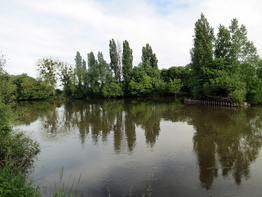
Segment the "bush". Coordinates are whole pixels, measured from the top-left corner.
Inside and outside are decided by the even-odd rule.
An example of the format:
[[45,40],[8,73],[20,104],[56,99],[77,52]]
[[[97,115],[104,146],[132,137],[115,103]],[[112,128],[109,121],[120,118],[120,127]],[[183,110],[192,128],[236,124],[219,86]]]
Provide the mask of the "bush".
[[39,144],[30,138],[26,136],[23,132],[11,132],[10,134],[6,135],[0,135],[0,151],[1,149],[0,156],[0,165],[4,165],[5,164],[5,160],[7,156],[11,158],[12,160],[16,161],[16,165],[29,165],[31,160],[39,151]]
[[108,83],[103,87],[102,92],[102,93],[104,97],[109,97],[107,98],[112,97],[123,96],[124,94],[123,90],[122,89],[122,84],[114,82],[110,82],[112,83]]
[[40,188],[34,186],[32,181],[28,182],[24,176],[23,176],[21,167],[19,166],[15,166],[15,162],[8,161],[5,166],[0,168],[0,196],[3,197],[29,197],[40,196],[39,190]]

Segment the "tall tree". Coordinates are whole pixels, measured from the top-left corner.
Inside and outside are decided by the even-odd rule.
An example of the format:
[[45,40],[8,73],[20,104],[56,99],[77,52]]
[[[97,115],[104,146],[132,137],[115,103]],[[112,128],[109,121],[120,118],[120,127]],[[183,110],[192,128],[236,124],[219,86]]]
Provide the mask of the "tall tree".
[[98,63],[93,52],[91,52],[87,54],[88,58],[88,77],[91,90],[92,94],[98,94],[100,90],[99,89],[99,70]]
[[77,68],[82,68],[82,56],[81,56],[79,51],[77,51],[75,59],[76,67]]
[[126,39],[123,43],[123,47],[122,62],[122,71],[124,83],[126,88],[132,77],[133,61],[132,49],[129,46],[128,40],[127,42]]
[[231,25],[229,26],[229,30],[231,34],[231,52],[230,50],[231,58],[238,61],[239,61],[243,63],[248,63],[254,65],[256,65],[259,59],[258,55],[257,54],[257,50],[253,43],[254,42],[249,41],[247,37],[247,32],[246,27],[242,24],[239,28],[238,21],[235,17],[231,22]]
[[88,62],[88,69],[92,69],[96,66],[97,60],[96,61],[95,56],[93,52],[91,50],[91,52],[87,54]]
[[146,46],[142,48],[142,63],[145,63],[147,61],[149,62],[151,67],[154,68],[156,68],[157,70],[158,66],[158,61],[156,57],[156,55],[157,54],[153,53],[153,51],[150,45],[148,44],[146,44]]
[[98,52],[98,56],[97,54],[98,59],[98,63],[99,63],[104,60],[103,53],[99,51]]
[[114,76],[115,80],[120,81],[121,77],[120,79],[119,70],[120,72],[119,63],[119,57],[116,43],[113,38],[112,41],[111,39],[109,45],[110,61],[111,59],[110,63],[110,67],[114,74]]
[[77,88],[79,92],[82,92],[82,85],[83,69],[84,71],[82,57],[79,52],[80,51],[77,51],[75,59],[76,70],[75,71],[77,77],[78,83],[78,88]]
[[203,85],[206,81],[208,79],[208,75],[205,73],[206,69],[207,69],[212,66],[213,56],[213,45],[214,37],[213,28],[210,27],[208,22],[203,13],[202,12],[200,19],[196,20],[194,32],[195,30],[194,41],[194,45],[190,52],[191,53],[192,69],[193,75],[194,77],[192,81],[192,92],[195,97],[201,97],[203,94]]
[[98,60],[98,64],[99,76],[100,88],[102,88],[106,82],[107,75],[111,75],[109,68],[109,67],[108,63],[104,60],[102,52],[98,52],[98,56],[97,54]]
[[216,58],[224,58],[228,59],[230,56],[231,42],[231,38],[229,30],[224,26],[222,25],[219,26],[219,31],[217,35],[217,37],[215,41],[215,47],[214,54]]

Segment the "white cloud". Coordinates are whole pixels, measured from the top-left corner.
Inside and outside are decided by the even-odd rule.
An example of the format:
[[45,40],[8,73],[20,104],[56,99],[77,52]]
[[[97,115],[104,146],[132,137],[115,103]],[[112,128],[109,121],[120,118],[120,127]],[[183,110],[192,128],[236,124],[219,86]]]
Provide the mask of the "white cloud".
[[10,60],[7,63],[7,70],[12,74],[19,74],[25,72],[32,76],[36,76],[34,70],[36,60],[44,56],[54,56],[66,61],[73,62],[76,51],[80,52],[82,56],[86,59],[86,54],[92,51],[96,53],[101,50],[109,63],[109,40],[113,38],[122,41],[127,40],[133,50],[134,60],[134,65],[137,65],[141,59],[142,48],[147,42],[151,45],[158,58],[160,68],[167,67],[174,65],[185,65],[190,62],[189,50],[192,48],[192,36],[194,33],[194,24],[199,17],[201,12],[205,14],[210,24],[217,32],[217,28],[220,23],[228,26],[233,18],[238,18],[239,22],[244,24],[247,28],[250,40],[254,41],[260,53],[262,49],[258,47],[262,45],[259,37],[261,34],[262,28],[258,25],[261,18],[259,7],[262,5],[258,0],[245,1],[227,0],[215,1],[217,0],[203,0],[199,1],[193,0],[168,1],[162,0],[157,1],[139,0],[126,1],[114,0],[97,1],[93,0],[77,0],[73,1],[59,0],[53,0],[37,1],[25,0],[18,3],[15,1],[10,1],[0,8],[0,23],[2,31],[0,33],[0,49],[3,53],[8,55]]

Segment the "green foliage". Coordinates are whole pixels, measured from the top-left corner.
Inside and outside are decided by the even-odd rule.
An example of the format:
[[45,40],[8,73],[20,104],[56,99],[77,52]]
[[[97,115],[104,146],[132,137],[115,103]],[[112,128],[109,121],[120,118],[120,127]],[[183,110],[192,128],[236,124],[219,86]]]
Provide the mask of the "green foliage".
[[146,46],[142,48],[142,63],[146,63],[144,62],[148,61],[151,67],[154,68],[158,69],[158,60],[155,53],[153,53],[153,51],[150,45],[148,44],[146,44]]
[[72,93],[71,87],[72,83],[71,79],[72,81],[73,70],[73,66],[70,64],[65,62],[61,62],[61,65],[60,63],[58,67],[59,73],[59,78],[62,83],[63,87],[64,94],[69,97],[73,94]]
[[[260,72],[257,51],[252,42],[248,41],[246,28],[243,24],[239,28],[237,19],[233,19],[230,28],[228,29],[220,24],[219,29],[214,46],[213,43],[214,39],[213,32],[203,14],[201,14],[201,18],[196,22],[195,29],[194,47],[191,51],[192,64],[191,65],[193,77],[189,84],[192,93],[196,98],[207,97],[229,97],[236,102],[242,102],[246,101],[259,102],[259,83],[258,76],[260,76]],[[215,58],[213,61],[212,51],[213,47],[215,48],[214,52]],[[164,72],[165,76],[164,77],[166,81],[168,74]]]
[[201,97],[203,94],[202,87],[205,82],[206,82],[207,78],[207,77],[203,72],[203,68],[208,68],[211,66],[213,59],[213,47],[214,37],[213,28],[210,27],[208,22],[202,12],[200,20],[199,18],[195,24],[194,46],[191,50],[192,68],[193,76],[191,84],[192,88],[192,94],[196,97]]
[[12,82],[10,79],[10,77],[7,73],[3,73],[5,74],[0,75],[0,94],[1,101],[5,103],[6,104],[12,103],[16,98],[16,87]]
[[231,43],[231,38],[229,30],[225,27],[221,25],[219,27],[219,31],[217,35],[217,37],[215,41],[215,47],[214,54],[216,58],[226,58],[226,59],[230,57]]
[[107,83],[107,84],[103,86],[102,91],[103,96],[108,98],[110,97],[114,97],[123,96],[124,94],[122,87],[122,84],[118,83],[114,81],[113,82]]
[[59,60],[54,60],[56,59],[49,57],[51,58],[43,58],[38,60],[37,63],[39,74],[42,79],[47,83],[47,85],[52,87],[52,93],[54,97],[56,93],[55,90],[55,89],[57,81],[57,69],[60,63]]
[[1,135],[0,144],[1,153],[0,154],[0,159],[3,165],[7,156],[16,162],[16,165],[26,165],[30,164],[32,157],[36,155],[39,151],[39,144],[30,138],[26,136],[23,132],[11,132],[7,135]]
[[109,46],[110,61],[111,59],[110,63],[110,67],[113,73],[114,73],[114,77],[116,81],[120,81],[121,79],[121,68],[119,63],[120,61],[120,54],[118,54],[117,46],[115,41],[113,38],[111,41],[110,39]]
[[193,74],[197,76],[201,76],[201,68],[204,67],[209,67],[212,62],[213,58],[213,45],[214,37],[213,28],[210,27],[208,22],[202,12],[200,20],[199,18],[195,25],[194,46],[191,51],[192,66],[193,70]]
[[192,72],[191,71],[188,64],[187,66],[186,66],[182,66],[174,67],[176,66],[171,67],[168,69],[162,69],[160,73],[160,76],[162,80],[166,83],[169,83],[171,79],[171,81],[175,79],[177,79],[180,84],[184,84],[180,86],[181,88],[181,92],[190,93],[189,86],[190,86],[189,82],[192,76],[191,75]]
[[6,135],[8,135],[11,131],[11,121],[12,119],[11,108],[10,106],[5,104],[3,100],[2,100],[0,96],[0,134],[1,138]]
[[27,181],[22,173],[22,171],[21,167],[14,167],[15,163],[11,161],[9,161],[5,166],[0,168],[0,196],[3,197],[31,197],[40,196],[39,189],[40,188],[34,186],[32,181]]
[[6,62],[1,59],[1,67],[0,78],[2,79],[0,89],[0,196],[7,197],[18,196],[27,196],[29,197],[38,195],[38,192],[34,188],[31,183],[28,183],[23,173],[32,163],[32,159],[39,151],[39,144],[27,137],[21,132],[16,132],[12,131],[12,123],[14,119],[11,109],[11,104],[14,105],[14,95],[13,93],[16,87],[12,82],[8,74],[4,72],[2,62]]
[[177,93],[181,91],[180,90],[183,86],[183,84],[178,81],[180,80],[176,79],[171,80],[170,78],[170,81],[167,85],[168,92],[173,92]]
[[250,81],[249,85],[250,91],[247,93],[246,98],[246,99],[252,103],[259,104],[257,103],[262,103],[262,79],[259,79],[254,77],[250,79]]
[[231,27],[230,25],[229,30],[231,34],[231,46],[230,55],[231,59],[239,61],[242,63],[248,63],[253,65],[254,66],[257,64],[258,60],[257,50],[254,46],[253,42],[249,41],[247,37],[247,32],[246,27],[242,24],[239,28],[238,21],[235,17],[231,22]]
[[126,39],[123,43],[123,47],[122,60],[122,71],[124,84],[126,88],[125,92],[127,92],[128,83],[129,83],[132,77],[133,61],[132,49],[129,46],[128,40],[127,42]]
[[129,91],[131,95],[135,95],[140,96],[147,95],[151,93],[153,89],[152,82],[152,81],[151,77],[146,75],[142,75],[141,77],[136,80],[134,79],[136,78],[132,78],[129,84]]

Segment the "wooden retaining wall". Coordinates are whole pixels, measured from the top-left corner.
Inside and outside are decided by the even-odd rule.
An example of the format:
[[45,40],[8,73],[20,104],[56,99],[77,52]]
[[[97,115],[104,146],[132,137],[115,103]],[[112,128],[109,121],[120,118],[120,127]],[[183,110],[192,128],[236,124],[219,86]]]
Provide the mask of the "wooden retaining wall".
[[249,104],[245,103],[242,105],[233,102],[228,100],[198,100],[187,98],[185,98],[184,101],[185,104],[200,105],[217,106],[234,107],[250,106]]

